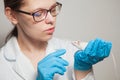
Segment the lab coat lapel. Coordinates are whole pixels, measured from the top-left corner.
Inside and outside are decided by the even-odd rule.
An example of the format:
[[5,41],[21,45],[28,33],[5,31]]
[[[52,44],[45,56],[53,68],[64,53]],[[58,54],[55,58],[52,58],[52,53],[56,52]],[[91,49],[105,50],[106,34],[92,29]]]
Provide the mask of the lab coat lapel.
[[13,70],[22,78],[25,80],[31,80],[35,78],[35,71],[30,61],[22,54],[19,54],[21,55],[17,55],[19,56],[13,66]]
[[[20,57],[18,57],[19,53],[19,49],[17,41],[15,37],[12,37],[6,44],[4,50],[4,55],[5,59],[9,62],[13,70],[22,78],[24,79],[22,80],[25,80],[25,76],[21,68],[21,62],[19,65],[19,61],[20,62],[18,58]],[[23,64],[23,66],[24,66],[24,65]]]
[[50,54],[51,53],[56,51],[57,49],[56,44],[55,44],[53,39],[55,38],[52,39],[48,41],[48,45],[46,51],[46,55]]
[[[27,65],[22,63],[22,58],[19,57],[21,56],[19,56],[13,66],[13,70],[22,78],[24,79],[22,80],[26,80],[26,77],[24,72],[27,71],[25,69],[25,67],[23,66]],[[25,71],[24,71],[24,70],[25,70]]]
[[31,63],[28,59],[29,58],[24,57],[26,56],[24,55],[23,54],[20,50],[19,46],[17,42],[17,39],[14,37],[12,37],[7,43],[4,49],[5,49],[4,52],[5,50],[4,55],[5,59],[10,62],[10,66],[11,65],[13,70],[24,80],[32,80],[35,76],[35,74],[36,76],[35,71]]

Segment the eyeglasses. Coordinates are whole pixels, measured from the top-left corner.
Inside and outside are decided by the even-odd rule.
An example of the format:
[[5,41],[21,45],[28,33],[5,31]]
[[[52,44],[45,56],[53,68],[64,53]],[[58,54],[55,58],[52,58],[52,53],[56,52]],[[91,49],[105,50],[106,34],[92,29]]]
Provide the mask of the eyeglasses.
[[53,17],[56,17],[59,13],[61,9],[62,5],[61,3],[57,2],[56,3],[56,4],[52,6],[49,10],[45,9],[40,9],[35,12],[30,12],[32,13],[20,10],[16,10],[14,11],[22,13],[33,16],[33,18],[35,22],[39,22],[45,19],[49,11]]

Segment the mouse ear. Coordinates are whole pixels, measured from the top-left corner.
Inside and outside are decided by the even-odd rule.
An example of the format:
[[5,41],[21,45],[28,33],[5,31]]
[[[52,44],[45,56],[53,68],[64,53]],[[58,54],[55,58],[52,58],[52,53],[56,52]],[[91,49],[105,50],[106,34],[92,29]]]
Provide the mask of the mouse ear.
[[81,50],[84,50],[88,43],[86,42],[76,41],[72,41],[72,44],[76,47]]

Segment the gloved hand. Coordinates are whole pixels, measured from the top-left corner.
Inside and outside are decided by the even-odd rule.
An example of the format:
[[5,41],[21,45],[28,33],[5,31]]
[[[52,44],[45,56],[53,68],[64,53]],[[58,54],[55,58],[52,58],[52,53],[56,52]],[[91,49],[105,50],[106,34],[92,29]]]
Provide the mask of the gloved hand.
[[68,66],[68,62],[60,57],[61,55],[65,54],[66,50],[64,49],[60,49],[62,50],[57,50],[57,51],[52,53],[47,56],[42,60],[38,63],[38,75],[36,80],[53,80],[54,74],[59,73],[57,74],[63,75],[66,70],[65,66]]
[[95,64],[100,61],[101,61],[105,58],[109,56],[112,45],[112,43],[111,42],[107,42],[103,40],[99,39],[94,39],[96,40],[91,40],[88,44],[86,48],[83,50],[79,50],[75,53],[74,58],[74,69],[77,70],[83,70],[83,71],[91,69],[93,64]]

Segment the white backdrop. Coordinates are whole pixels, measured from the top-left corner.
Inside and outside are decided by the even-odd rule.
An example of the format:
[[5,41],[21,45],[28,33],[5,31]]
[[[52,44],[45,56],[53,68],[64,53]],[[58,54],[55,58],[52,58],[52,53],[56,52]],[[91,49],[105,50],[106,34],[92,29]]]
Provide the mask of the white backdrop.
[[[120,80],[120,77],[118,76],[120,73],[120,69],[118,69],[120,66],[120,41],[120,26],[120,0],[59,0],[63,5],[62,10],[60,14],[57,19],[57,25],[55,35],[56,37],[74,40],[88,41],[97,37],[110,41],[113,43],[112,52],[109,58],[105,59],[105,61],[101,62],[94,66],[94,71],[96,79],[97,80]],[[0,0],[0,40],[0,45],[1,47],[7,34],[10,30],[12,28],[10,24],[4,15],[3,10],[3,4],[2,0]]]

